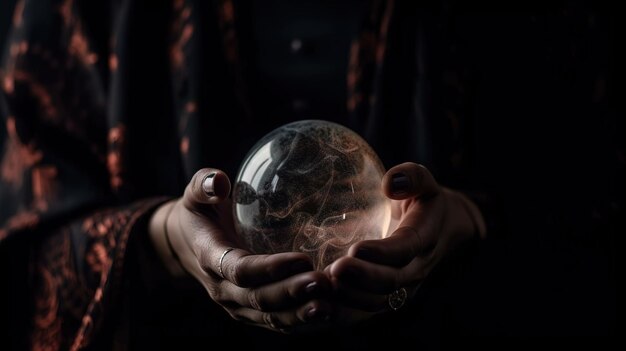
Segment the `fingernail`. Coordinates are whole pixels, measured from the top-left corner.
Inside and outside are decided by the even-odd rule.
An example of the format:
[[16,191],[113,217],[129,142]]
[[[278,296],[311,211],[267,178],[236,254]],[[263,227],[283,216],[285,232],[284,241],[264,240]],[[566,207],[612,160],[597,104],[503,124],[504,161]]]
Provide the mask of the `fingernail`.
[[306,314],[306,318],[311,321],[322,321],[326,322],[330,320],[330,315],[326,312],[324,312],[315,307],[311,307],[307,310]]
[[308,319],[313,319],[315,318],[318,311],[318,309],[314,307],[312,307],[307,310],[306,315]]
[[317,290],[318,284],[317,282],[313,281],[306,285],[305,290],[308,294],[311,294]]
[[202,188],[205,193],[210,197],[215,196],[214,187],[214,178],[216,174],[214,171],[213,173],[211,173],[205,177],[202,183]]
[[392,175],[391,191],[395,194],[400,194],[405,193],[408,191],[410,184],[409,178],[403,173],[397,173]]

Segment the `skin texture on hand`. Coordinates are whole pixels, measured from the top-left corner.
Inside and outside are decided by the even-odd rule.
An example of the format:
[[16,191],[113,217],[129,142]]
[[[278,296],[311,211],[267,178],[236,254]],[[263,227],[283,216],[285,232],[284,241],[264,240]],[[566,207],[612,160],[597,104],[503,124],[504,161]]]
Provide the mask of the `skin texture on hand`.
[[[292,252],[267,255],[254,255],[246,250],[235,235],[229,197],[230,183],[226,174],[218,170],[206,168],[197,172],[188,185],[182,198],[166,204],[157,210],[150,221],[150,234],[155,246],[168,267],[176,267],[171,258],[177,258],[182,269],[170,268],[171,273],[176,274],[183,270],[199,281],[205,288],[212,299],[226,310],[232,318],[250,324],[285,333],[305,332],[322,328],[331,313],[331,306],[327,299],[331,291],[330,281],[322,272],[314,271],[310,259],[305,254]],[[167,255],[168,245],[175,253]],[[220,272],[220,260],[222,268],[223,278]],[[233,248],[224,255],[225,250]]]
[[389,294],[398,289],[405,288],[411,297],[437,263],[458,245],[468,240],[475,235],[485,236],[485,224],[478,208],[466,197],[460,193],[438,185],[430,172],[423,166],[413,163],[404,163],[390,169],[383,179],[383,191],[392,201],[392,214],[394,222],[391,233],[384,239],[363,241],[355,244],[351,247],[347,256],[339,259],[325,269],[332,282],[339,304],[336,310],[336,320],[341,323],[350,324],[390,310],[388,299]]
[[[255,255],[247,251],[236,235],[233,224],[231,203],[228,198],[230,183],[227,176],[219,170],[205,169],[198,171],[187,187],[183,197],[164,205],[155,212],[150,224],[151,235],[156,247],[173,274],[181,274],[184,270],[200,282],[214,301],[219,304],[235,319],[250,324],[285,333],[306,332],[328,327],[331,320],[338,324],[352,324],[390,310],[388,295],[399,288],[405,288],[410,298],[421,283],[440,260],[457,246],[477,234],[484,238],[485,225],[479,210],[469,199],[460,193],[439,185],[425,167],[412,163],[405,163],[392,168],[386,173],[382,183],[383,191],[392,201],[392,231],[385,239],[361,241],[353,245],[346,256],[329,265],[323,272],[315,271],[307,255],[295,252],[266,255]],[[209,174],[213,174],[210,189],[202,186]]]

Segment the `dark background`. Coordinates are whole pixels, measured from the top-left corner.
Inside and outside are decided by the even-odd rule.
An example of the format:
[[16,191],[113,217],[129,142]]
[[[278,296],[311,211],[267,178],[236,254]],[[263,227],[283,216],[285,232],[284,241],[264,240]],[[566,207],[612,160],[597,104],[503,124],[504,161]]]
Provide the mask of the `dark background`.
[[4,48],[4,46],[6,39],[7,33],[9,29],[11,22],[12,13],[15,0],[4,0],[0,2],[0,47]]
[[[472,167],[478,184],[497,193],[499,201],[495,210],[502,219],[500,228],[485,242],[478,245],[478,253],[466,265],[454,268],[456,278],[445,283],[446,287],[429,293],[440,294],[434,307],[451,310],[447,327],[456,335],[493,335],[518,337],[541,336],[615,336],[617,315],[616,264],[618,248],[617,234],[624,234],[624,134],[623,111],[615,105],[616,62],[617,34],[617,13],[612,9],[579,2],[565,2],[552,8],[534,8],[521,11],[499,10],[467,10],[455,15],[455,29],[470,54],[467,59],[474,72],[470,96],[473,104]],[[4,45],[10,22],[14,0],[1,0],[0,5],[0,47]]]

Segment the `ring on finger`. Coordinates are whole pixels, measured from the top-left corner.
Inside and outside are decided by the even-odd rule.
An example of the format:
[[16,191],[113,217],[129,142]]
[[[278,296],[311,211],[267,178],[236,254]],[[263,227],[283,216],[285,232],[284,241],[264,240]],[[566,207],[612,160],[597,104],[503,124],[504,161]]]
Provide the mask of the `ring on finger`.
[[219,258],[218,272],[222,279],[226,279],[223,273],[223,261],[225,256],[235,248],[227,248],[221,255],[220,260]]
[[389,305],[392,310],[396,311],[402,307],[403,307],[406,302],[407,296],[407,292],[405,288],[400,288],[389,294],[387,299]]

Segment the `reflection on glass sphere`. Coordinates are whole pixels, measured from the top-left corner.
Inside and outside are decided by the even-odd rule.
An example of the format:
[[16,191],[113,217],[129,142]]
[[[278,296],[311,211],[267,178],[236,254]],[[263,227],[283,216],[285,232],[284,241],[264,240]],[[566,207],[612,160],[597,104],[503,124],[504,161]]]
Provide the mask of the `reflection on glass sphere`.
[[233,191],[234,220],[236,230],[251,251],[257,253],[273,253],[295,251],[307,253],[313,260],[316,269],[320,270],[345,253],[352,244],[361,240],[382,238],[385,234],[390,220],[390,203],[381,191],[381,180],[385,170],[377,155],[361,137],[349,129],[338,124],[320,120],[305,120],[290,123],[276,129],[265,136],[251,149],[239,170]]

